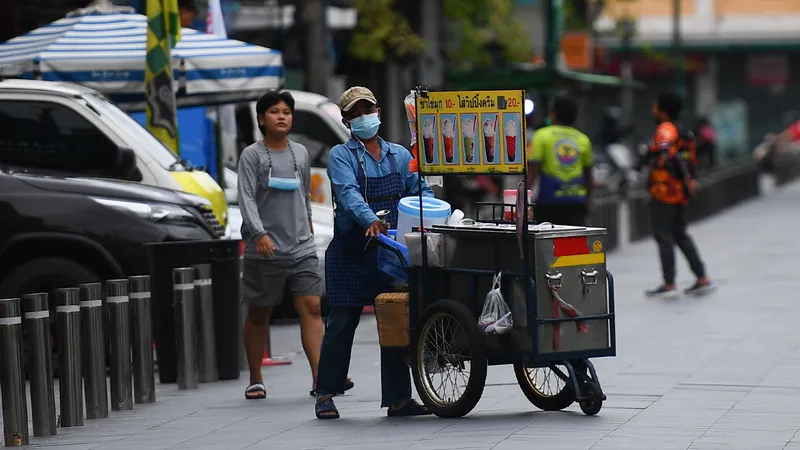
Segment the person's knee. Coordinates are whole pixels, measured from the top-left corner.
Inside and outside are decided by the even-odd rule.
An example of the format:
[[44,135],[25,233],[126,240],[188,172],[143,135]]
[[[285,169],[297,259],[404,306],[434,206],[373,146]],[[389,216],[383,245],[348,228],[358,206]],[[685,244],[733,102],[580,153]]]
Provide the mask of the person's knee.
[[299,296],[295,298],[295,306],[299,315],[316,319],[321,318],[321,300],[319,296]]
[[271,308],[267,307],[249,307],[247,314],[247,321],[256,326],[262,327],[267,325],[270,317]]

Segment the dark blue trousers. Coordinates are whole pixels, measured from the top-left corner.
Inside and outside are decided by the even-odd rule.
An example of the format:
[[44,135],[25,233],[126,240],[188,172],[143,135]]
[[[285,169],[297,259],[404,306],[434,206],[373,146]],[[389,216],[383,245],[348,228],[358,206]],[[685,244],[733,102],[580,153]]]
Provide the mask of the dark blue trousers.
[[[362,312],[363,307],[332,307],[329,312],[322,345],[318,371],[317,388],[318,395],[329,395],[344,392],[345,384],[349,368],[354,337]],[[404,349],[381,347],[381,385],[382,395],[381,408],[399,404],[411,398],[411,383],[409,369],[404,360]]]

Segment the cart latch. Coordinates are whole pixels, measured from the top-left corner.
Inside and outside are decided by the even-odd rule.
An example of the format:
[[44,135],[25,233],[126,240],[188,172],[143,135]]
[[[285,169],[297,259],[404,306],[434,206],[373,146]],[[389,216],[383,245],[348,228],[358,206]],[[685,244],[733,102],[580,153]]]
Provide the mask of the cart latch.
[[598,282],[598,270],[592,270],[587,272],[585,269],[581,271],[582,282],[584,286],[596,285]]
[[548,286],[551,288],[557,288],[561,286],[562,284],[563,273],[558,272],[554,274],[549,273],[545,274],[547,281]]

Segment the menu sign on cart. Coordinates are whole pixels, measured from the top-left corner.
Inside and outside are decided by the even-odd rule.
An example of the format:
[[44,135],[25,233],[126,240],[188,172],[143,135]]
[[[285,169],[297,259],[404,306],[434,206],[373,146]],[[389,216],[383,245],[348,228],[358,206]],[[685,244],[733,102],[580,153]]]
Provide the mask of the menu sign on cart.
[[525,166],[525,125],[524,106],[525,90],[509,90],[505,91],[454,91],[428,92],[416,98],[417,126],[420,145],[420,171],[427,174],[514,173],[523,173]]

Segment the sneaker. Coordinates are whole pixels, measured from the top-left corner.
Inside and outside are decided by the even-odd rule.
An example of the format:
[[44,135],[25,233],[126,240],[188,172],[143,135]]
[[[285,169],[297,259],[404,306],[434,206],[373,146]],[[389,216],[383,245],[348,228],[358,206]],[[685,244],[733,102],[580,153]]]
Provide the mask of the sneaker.
[[697,282],[690,287],[684,290],[684,294],[689,295],[698,296],[710,294],[716,290],[716,286],[713,282],[709,282],[705,283],[701,283]]
[[648,297],[675,298],[680,297],[677,288],[673,287],[672,288],[662,285],[657,288],[652,290],[649,290],[645,292]]

